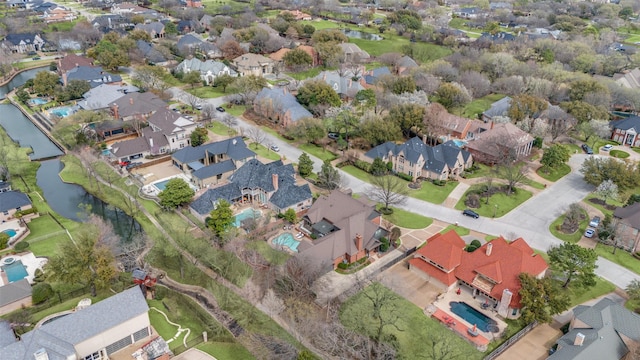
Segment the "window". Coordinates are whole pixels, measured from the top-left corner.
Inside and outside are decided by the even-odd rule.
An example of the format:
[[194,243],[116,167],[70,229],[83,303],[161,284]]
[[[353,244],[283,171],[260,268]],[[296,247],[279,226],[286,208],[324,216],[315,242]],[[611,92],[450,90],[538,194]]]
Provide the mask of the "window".
[[165,153],[166,151],[166,150],[164,147],[160,149],[160,153]]
[[184,143],[180,143],[179,148],[184,148],[185,146],[185,144]]
[[106,349],[107,355],[112,354],[122,349],[131,344],[132,344],[132,340],[130,335],[127,336],[107,346]]
[[175,138],[172,138],[172,143],[175,143]]
[[518,309],[514,308],[512,311],[512,315],[515,316],[517,315],[518,311]]
[[102,359],[101,353],[99,352],[95,352],[92,354],[88,355],[83,358],[83,360],[98,360]]

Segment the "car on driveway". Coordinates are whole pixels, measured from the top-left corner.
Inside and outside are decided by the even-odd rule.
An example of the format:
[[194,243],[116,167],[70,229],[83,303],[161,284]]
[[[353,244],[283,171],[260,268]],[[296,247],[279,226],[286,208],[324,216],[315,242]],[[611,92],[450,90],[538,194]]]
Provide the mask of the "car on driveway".
[[597,228],[599,226],[601,219],[599,216],[594,216],[592,220],[590,221],[589,226],[595,228]]
[[602,147],[603,152],[604,151],[610,151],[613,147],[613,145],[609,144],[608,144]]
[[271,144],[270,149],[275,152],[279,152],[280,150],[278,146],[276,145],[272,145]]
[[462,213],[463,215],[471,217],[477,219],[480,217],[479,214],[469,209],[465,209]]
[[215,108],[217,109],[216,110],[220,112],[224,112],[226,111],[223,107],[219,106]]
[[593,237],[595,233],[595,229],[591,228],[587,228],[584,234],[584,236],[587,238],[591,238]]
[[585,144],[581,144],[583,145],[581,146],[583,150],[586,154],[591,154],[589,155],[593,154],[593,152],[592,148]]

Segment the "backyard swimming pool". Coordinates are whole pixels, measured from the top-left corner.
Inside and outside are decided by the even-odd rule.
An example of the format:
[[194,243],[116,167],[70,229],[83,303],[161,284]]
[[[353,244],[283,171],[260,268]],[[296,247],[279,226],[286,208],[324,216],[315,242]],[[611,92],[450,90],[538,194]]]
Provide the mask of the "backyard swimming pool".
[[42,105],[47,103],[48,101],[44,99],[40,98],[34,98],[27,101],[32,105]]
[[3,230],[2,232],[7,234],[10,237],[12,237],[16,235],[18,233],[13,229],[5,229],[7,230]]
[[164,191],[166,188],[167,183],[172,179],[167,179],[153,184],[159,191]]
[[253,208],[250,208],[243,211],[235,216],[234,225],[236,227],[240,227],[243,221],[250,218],[257,219],[261,216],[261,211],[252,209]]
[[16,260],[10,264],[1,266],[5,272],[7,276],[7,278],[10,283],[22,280],[29,275],[26,269],[21,260]]
[[297,249],[300,243],[300,241],[295,240],[292,234],[287,232],[282,234],[281,234],[272,240],[272,244],[284,246],[288,248],[294,252],[298,252]]
[[476,325],[478,329],[484,332],[489,332],[490,325],[497,326],[497,322],[490,318],[485,315],[464,302],[450,302],[450,308],[453,313],[461,317],[472,325]]
[[63,118],[75,113],[75,111],[74,107],[68,106],[62,106],[64,107],[60,107],[49,110],[49,113],[56,116]]
[[467,143],[466,141],[457,139],[454,139],[452,140],[457,147],[462,147],[466,145]]

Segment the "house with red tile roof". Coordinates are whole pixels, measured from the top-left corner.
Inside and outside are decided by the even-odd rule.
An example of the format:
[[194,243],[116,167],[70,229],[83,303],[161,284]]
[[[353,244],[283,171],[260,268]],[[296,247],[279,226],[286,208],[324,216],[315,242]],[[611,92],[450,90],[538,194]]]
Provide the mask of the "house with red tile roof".
[[436,234],[427,240],[426,244],[415,253],[413,258],[409,260],[410,268],[433,284],[448,291],[457,286],[464,286],[471,289],[474,297],[479,296],[486,298],[488,303],[497,309],[498,313],[505,318],[519,318],[521,308],[519,291],[521,286],[518,276],[523,272],[539,278],[544,276],[548,267],[546,261],[540,256],[534,253],[533,249],[521,237],[511,243],[502,237],[489,242],[472,252],[465,251],[466,244],[456,232],[452,230],[444,234]]

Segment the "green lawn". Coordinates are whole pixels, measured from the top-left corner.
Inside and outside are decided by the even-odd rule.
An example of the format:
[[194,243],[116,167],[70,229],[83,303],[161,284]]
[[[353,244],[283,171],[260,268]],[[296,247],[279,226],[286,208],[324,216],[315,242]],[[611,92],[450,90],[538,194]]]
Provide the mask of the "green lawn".
[[225,104],[224,106],[229,114],[230,114],[236,117],[243,115],[246,110],[246,105],[236,105],[230,106],[229,104]]
[[219,360],[252,360],[256,358],[245,348],[241,345],[237,343],[213,342],[209,342],[205,343],[201,343],[195,347],[213,356]]
[[563,164],[557,168],[550,169],[543,166],[537,169],[536,173],[543,178],[549,181],[553,181],[554,182],[558,180],[571,172],[570,166],[566,164]]
[[575,287],[570,284],[568,288],[562,290],[567,292],[570,298],[571,302],[570,307],[584,303],[584,302],[612,292],[616,289],[616,286],[609,282],[599,277],[596,278],[596,283],[593,287],[587,288],[581,288]]
[[578,242],[581,238],[590,220],[585,210],[584,212],[585,218],[580,224],[577,231],[572,234],[566,234],[559,231],[557,227],[561,226],[564,221],[565,216],[561,215],[560,217],[553,221],[549,227],[550,232],[557,238],[565,241],[574,243]]
[[331,161],[335,160],[338,156],[332,152],[328,150],[312,144],[306,143],[297,146],[300,150],[305,152],[323,161],[327,160]]
[[627,158],[631,155],[630,154],[624,151],[618,150],[610,150],[610,155],[613,157],[622,159]]
[[316,20],[308,20],[300,21],[300,23],[307,25],[311,25],[315,27],[316,30],[332,29],[340,27],[340,23],[328,20],[322,20],[318,19]]
[[305,80],[311,78],[312,78],[318,75],[324,70],[331,70],[329,69],[324,69],[321,67],[315,67],[303,71],[295,72],[288,72],[285,74],[297,80]]
[[387,220],[400,227],[411,229],[420,229],[430,226],[434,219],[400,209],[391,207],[393,209],[393,213],[389,215],[383,215],[383,218]]
[[[374,283],[363,291],[379,299],[389,293],[392,297],[389,304],[382,307],[383,317],[398,316],[397,324],[398,328],[387,326],[383,330],[385,334],[392,334],[396,340],[397,357],[401,359],[419,359],[425,356],[425,348],[438,347],[437,342],[446,343],[451,351],[443,359],[453,358],[470,360],[481,358],[483,354],[479,352],[471,345],[435,320],[425,315],[420,308],[378,283]],[[340,310],[340,320],[346,327],[368,336],[373,336],[377,330],[377,325],[373,317],[372,304],[363,293],[358,293],[343,304]]]
[[617,249],[615,254],[612,253],[613,247],[611,246],[598,243],[595,250],[598,255],[619,265],[624,267],[636,273],[636,274],[640,274],[640,259],[637,259],[630,253],[621,249]]
[[[515,192],[508,196],[504,193],[498,193],[491,196],[487,205],[485,202],[485,198],[480,199],[480,208],[471,209],[482,216],[489,217],[500,217],[504,215],[527,200],[532,196],[532,193],[526,190],[519,188],[517,188]],[[456,205],[455,208],[461,210],[466,209],[465,201],[468,194],[476,190],[483,188],[486,184],[478,184],[472,186],[462,197]]]
[[279,154],[273,151],[262,145],[254,143],[252,143],[247,146],[251,151],[253,151],[260,156],[266,158],[270,160],[280,160],[281,158]]
[[229,94],[222,91],[222,87],[202,86],[193,88],[190,87],[183,89],[189,93],[201,98],[215,98],[225,96]]
[[[606,214],[613,215],[613,210],[606,209],[606,208],[599,204],[593,203],[587,200],[599,197],[594,194],[589,194],[583,201],[588,204],[598,209],[604,213],[602,214],[608,215]],[[610,199],[606,199],[608,200],[606,201],[608,205],[613,205],[619,207],[623,207],[624,205],[623,203],[615,200]]]
[[601,153],[605,154],[607,153],[606,151],[602,151],[602,147],[605,145],[609,144],[614,145],[619,145],[618,143],[612,140],[598,139],[593,146],[593,149],[595,153]]
[[464,117],[474,119],[478,119],[480,115],[491,107],[491,104],[505,97],[505,95],[501,94],[490,94],[486,96],[475,100],[471,102],[461,109],[460,115]]
[[439,232],[443,234],[451,230],[453,230],[460,236],[462,236],[469,235],[470,231],[470,229],[464,227],[458,226],[452,224],[448,226],[441,231]]
[[259,253],[270,263],[276,265],[283,265],[291,257],[287,252],[277,250],[271,247],[266,241],[259,240],[250,243],[246,246],[251,249],[255,249]]
[[236,131],[230,128],[218,121],[212,121],[211,123],[207,125],[207,128],[216,134],[225,136],[234,135],[236,134]]

